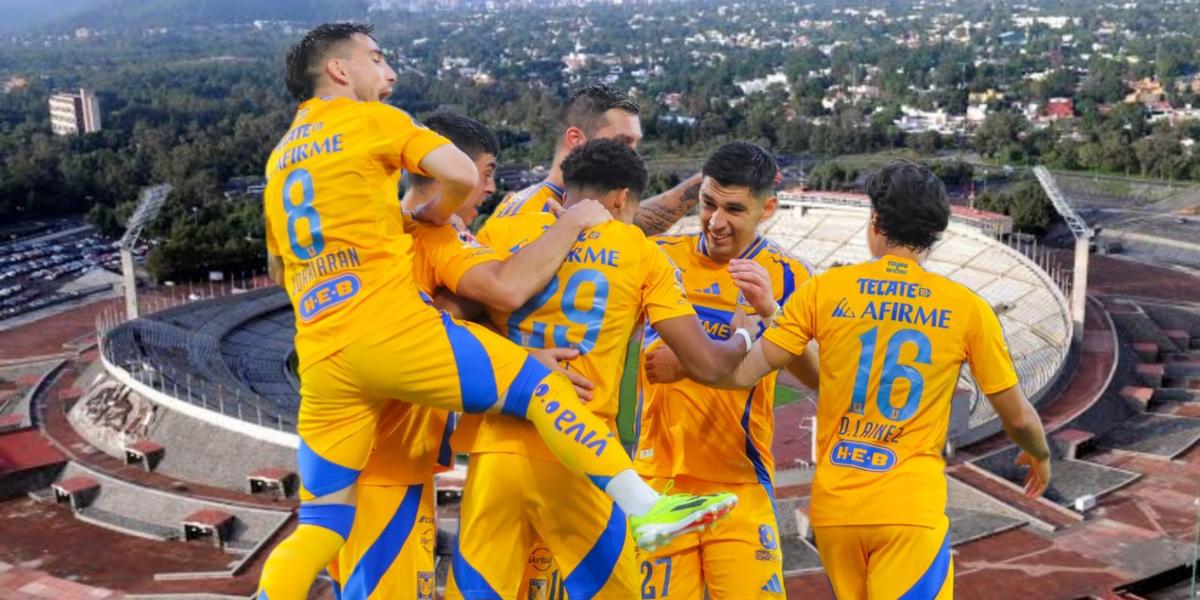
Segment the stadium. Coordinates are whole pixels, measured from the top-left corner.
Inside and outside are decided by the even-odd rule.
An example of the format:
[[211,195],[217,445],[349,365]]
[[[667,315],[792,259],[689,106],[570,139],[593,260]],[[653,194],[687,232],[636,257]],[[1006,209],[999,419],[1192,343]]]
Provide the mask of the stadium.
[[[1134,296],[1093,292],[1084,315],[1073,309],[1073,288],[1081,279],[1064,266],[1068,253],[1031,246],[1010,235],[1011,221],[1003,216],[956,206],[950,227],[926,261],[927,268],[971,287],[997,311],[1026,393],[1039,408],[1053,442],[1055,478],[1045,498],[1033,501],[1021,495],[1014,448],[1003,438],[999,422],[964,368],[955,394],[948,440],[951,540],[956,553],[958,596],[966,598],[1010,597],[1037,584],[1042,598],[1170,598],[1187,570],[1190,499],[1199,492],[1200,470],[1194,445],[1200,433],[1200,312]],[[293,314],[286,294],[259,278],[200,290],[161,290],[142,294],[140,318],[130,320],[111,302],[73,316],[86,327],[44,361],[4,367],[5,388],[0,403],[0,497],[27,496],[45,511],[145,544],[127,560],[146,563],[136,583],[124,587],[141,593],[198,592],[247,596],[268,549],[295,525],[298,380],[293,371]],[[776,488],[788,591],[800,597],[831,598],[806,518],[813,462],[814,396],[786,377],[792,393],[776,407]],[[863,231],[868,202],[855,194],[782,192],[780,209],[759,231],[818,270],[869,260]],[[440,477],[438,540],[449,543],[456,531],[456,505],[462,470]],[[683,219],[673,231],[686,234],[700,228],[695,216]],[[5,334],[44,336],[35,325]],[[175,562],[157,555],[181,553]]]

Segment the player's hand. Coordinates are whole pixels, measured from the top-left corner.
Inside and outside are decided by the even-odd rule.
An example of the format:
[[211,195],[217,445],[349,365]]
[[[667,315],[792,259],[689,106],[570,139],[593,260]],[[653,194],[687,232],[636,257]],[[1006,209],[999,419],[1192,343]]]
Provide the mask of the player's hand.
[[1026,466],[1030,469],[1024,485],[1024,492],[1027,497],[1032,498],[1040,497],[1047,489],[1051,476],[1051,467],[1049,458],[1042,460],[1037,459],[1022,450],[1015,461],[1017,465]]
[[673,383],[686,378],[686,373],[682,365],[672,350],[664,345],[656,348],[645,355],[645,369],[649,383]]
[[440,215],[436,209],[436,204],[441,200],[439,196],[423,204],[413,212],[413,218],[416,220],[438,226],[448,224],[452,215],[444,217]]
[[547,199],[546,206],[555,217],[558,218],[562,217],[566,211],[560,202],[552,198],[551,199]]
[[754,315],[748,315],[739,306],[734,312],[730,323],[731,331],[741,328],[746,330],[750,334],[753,339],[757,339],[763,329],[761,319]]
[[586,402],[592,400],[592,391],[595,387],[594,383],[575,371],[570,370],[568,365],[562,365],[559,361],[569,361],[579,356],[579,351],[571,348],[548,348],[544,349],[527,349],[531,356],[544,366],[554,371],[564,374],[572,384],[581,401]]
[[583,229],[594,227],[611,220],[613,215],[599,202],[592,199],[584,199],[565,210],[560,218],[569,220]]
[[459,231],[469,231],[468,227],[460,216],[457,213],[452,215],[449,220],[449,224]]
[[731,259],[728,269],[736,285],[749,303],[760,317],[768,317],[774,315],[778,307],[774,299],[770,276],[765,267],[754,261],[742,259]]

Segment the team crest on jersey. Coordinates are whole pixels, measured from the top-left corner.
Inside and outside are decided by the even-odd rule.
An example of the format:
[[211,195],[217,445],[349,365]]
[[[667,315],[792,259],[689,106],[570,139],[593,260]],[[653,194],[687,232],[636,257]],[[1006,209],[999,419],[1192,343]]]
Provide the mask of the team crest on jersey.
[[426,572],[422,571],[417,573],[417,587],[416,594],[417,600],[433,600],[434,596],[434,574],[431,572]]
[[548,600],[549,595],[548,592],[549,588],[547,580],[542,578],[529,579],[528,595],[527,596],[528,600]]
[[778,546],[774,528],[773,528],[768,524],[761,524],[758,529],[761,547],[766,550],[775,550]]

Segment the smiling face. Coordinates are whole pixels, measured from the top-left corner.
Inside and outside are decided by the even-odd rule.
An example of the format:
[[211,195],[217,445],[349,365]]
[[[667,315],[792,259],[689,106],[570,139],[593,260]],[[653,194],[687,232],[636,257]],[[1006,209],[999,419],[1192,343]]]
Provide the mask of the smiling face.
[[755,198],[748,187],[724,186],[711,177],[704,176],[700,190],[700,218],[701,228],[706,240],[709,257],[721,264],[740,255],[756,238],[758,224],[773,214],[778,203],[773,195],[764,199]]
[[376,41],[367,35],[354,34],[341,52],[336,53],[341,57],[331,57],[326,63],[326,70],[331,79],[348,88],[353,98],[360,101],[384,100],[391,95],[397,74],[387,63]]

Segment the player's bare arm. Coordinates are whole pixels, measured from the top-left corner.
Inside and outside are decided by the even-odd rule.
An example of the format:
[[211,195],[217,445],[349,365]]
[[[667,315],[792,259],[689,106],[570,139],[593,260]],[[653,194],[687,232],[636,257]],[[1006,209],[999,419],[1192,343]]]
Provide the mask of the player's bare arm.
[[268,253],[267,258],[268,275],[271,281],[284,288],[284,266],[282,257]]
[[505,260],[478,265],[465,272],[457,288],[460,295],[503,312],[514,312],[545,286],[557,272],[581,232],[612,219],[611,214],[603,205],[594,200],[584,200],[574,204],[564,212],[557,222],[538,238]]
[[783,368],[798,357],[787,350],[761,337],[733,368],[727,376],[711,384],[715,387],[730,389],[743,389],[753,387],[761,379],[771,373]]
[[420,169],[438,181],[441,185],[439,197],[434,201],[424,204],[414,213],[414,217],[423,221],[438,224],[447,224],[450,218],[470,197],[478,182],[478,171],[474,162],[464,153],[452,144],[444,144],[426,154],[419,164]]
[[642,201],[632,223],[643,230],[648,235],[657,235],[665,232],[698,205],[702,176],[699,172],[672,188],[656,196]]
[[[704,330],[699,318],[694,315],[689,315],[660,321],[654,324],[655,329],[668,348],[673,351],[683,372],[692,380],[706,384],[712,384],[727,376],[732,368],[746,352],[745,341],[749,336],[733,335],[728,340],[720,341],[711,339]],[[740,312],[735,314],[734,328],[745,332],[750,324]]]
[[1051,477],[1050,452],[1041,420],[1035,409],[1027,399],[1018,384],[1007,389],[986,396],[1001,422],[1007,437],[1015,443],[1022,451],[1017,460],[1017,464],[1029,467],[1029,471],[1024,488],[1027,497],[1038,497],[1044,493]]
[[805,349],[805,353],[788,362],[785,367],[787,371],[804,385],[813,390],[818,390],[819,386],[819,369],[818,352],[811,344]]

